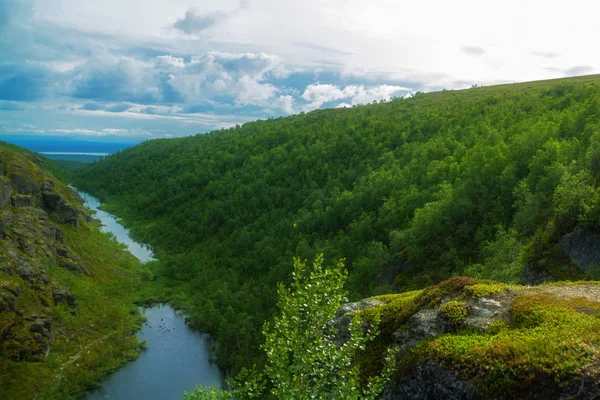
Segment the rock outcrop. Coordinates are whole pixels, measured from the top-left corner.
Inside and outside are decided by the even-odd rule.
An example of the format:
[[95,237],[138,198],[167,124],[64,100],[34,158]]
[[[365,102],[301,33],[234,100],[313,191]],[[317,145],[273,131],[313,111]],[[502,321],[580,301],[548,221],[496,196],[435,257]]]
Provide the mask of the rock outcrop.
[[423,290],[401,294],[381,296],[342,306],[332,322],[343,333],[353,315],[360,315],[366,323],[380,319],[380,335],[367,348],[359,363],[368,370],[375,371],[372,364],[382,363],[384,348],[395,348],[399,369],[386,387],[381,398],[385,400],[416,399],[466,399],[524,398],[557,399],[565,398],[596,399],[600,394],[600,373],[597,367],[600,363],[600,283],[554,284],[535,286],[508,285],[459,277]]
[[27,153],[0,151],[0,356],[10,358],[16,361],[25,360],[31,361],[44,360],[54,342],[58,323],[52,316],[52,307],[61,304],[76,313],[77,300],[69,290],[54,280],[48,268],[63,268],[71,273],[83,276],[90,276],[91,272],[76,252],[65,245],[63,230],[77,228],[79,218],[84,215],[80,197],[67,187],[57,183],[40,168],[41,160]]

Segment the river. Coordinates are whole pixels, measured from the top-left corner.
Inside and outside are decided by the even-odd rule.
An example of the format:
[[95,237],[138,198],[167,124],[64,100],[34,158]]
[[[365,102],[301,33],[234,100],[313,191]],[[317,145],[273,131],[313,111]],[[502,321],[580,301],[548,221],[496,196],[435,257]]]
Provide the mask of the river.
[[[184,316],[168,305],[159,305],[148,308],[143,308],[142,312],[147,321],[137,335],[140,341],[146,341],[147,349],[139,357],[111,375],[102,383],[100,388],[87,394],[86,400],[131,400],[135,399],[154,400],[181,400],[185,391],[192,391],[197,386],[213,386],[219,388],[223,385],[223,375],[216,365],[209,362],[210,350],[206,336],[191,329],[185,323]],[[132,240],[127,229],[118,223],[114,216],[97,208],[101,205],[97,199],[83,192],[77,192],[84,198],[86,206],[96,212],[95,217],[103,223],[102,231],[113,233],[119,242],[125,244],[130,252],[144,263],[154,259],[150,248]]]

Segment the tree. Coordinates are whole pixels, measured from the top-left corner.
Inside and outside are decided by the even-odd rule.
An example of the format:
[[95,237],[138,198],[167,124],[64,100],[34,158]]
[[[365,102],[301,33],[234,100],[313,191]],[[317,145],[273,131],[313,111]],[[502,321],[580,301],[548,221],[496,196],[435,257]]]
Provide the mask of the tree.
[[375,338],[379,321],[375,319],[370,326],[365,326],[361,316],[355,316],[348,327],[349,339],[344,342],[333,321],[336,312],[343,303],[347,301],[343,286],[347,274],[342,259],[334,267],[323,268],[323,254],[316,256],[310,271],[298,257],[294,259],[293,279],[288,289],[281,283],[278,289],[278,302],[279,314],[272,323],[264,324],[265,343],[262,347],[266,353],[267,361],[262,374],[244,374],[250,378],[241,383],[234,383],[234,389],[229,392],[208,388],[197,388],[195,392],[185,394],[185,400],[203,400],[255,398],[261,396],[264,387],[268,387],[275,398],[288,400],[321,399],[374,399],[381,393],[395,366],[395,353],[389,352],[381,376],[370,378],[365,386],[361,384],[359,366],[353,361],[358,352],[362,351],[367,343]]

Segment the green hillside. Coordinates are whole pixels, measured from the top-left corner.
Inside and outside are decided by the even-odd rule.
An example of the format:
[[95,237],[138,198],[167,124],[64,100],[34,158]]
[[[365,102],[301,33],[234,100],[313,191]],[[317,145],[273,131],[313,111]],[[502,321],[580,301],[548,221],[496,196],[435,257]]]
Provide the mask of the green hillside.
[[586,252],[584,244],[598,239],[600,211],[600,76],[586,77],[429,93],[383,103],[346,109],[320,110],[296,116],[249,123],[242,126],[187,138],[150,141],[124,151],[83,170],[76,178],[76,185],[100,198],[110,211],[123,218],[140,240],[152,245],[161,261],[156,280],[159,296],[184,307],[193,324],[217,337],[219,362],[234,371],[257,360],[261,323],[272,315],[277,282],[290,280],[292,256],[308,258],[323,251],[327,262],[344,257],[350,274],[347,285],[353,298],[419,288],[459,274],[512,283],[536,283],[557,279],[586,279],[600,276],[600,254]]
[[[137,292],[142,284],[140,263],[113,237],[101,232],[97,223],[83,206],[80,197],[48,171],[42,159],[32,152],[0,142],[0,398],[13,400],[48,399],[65,400],[79,398],[90,388],[95,387],[106,375],[138,355],[140,351],[135,333],[143,323],[135,302]],[[52,170],[59,171],[55,164]]]

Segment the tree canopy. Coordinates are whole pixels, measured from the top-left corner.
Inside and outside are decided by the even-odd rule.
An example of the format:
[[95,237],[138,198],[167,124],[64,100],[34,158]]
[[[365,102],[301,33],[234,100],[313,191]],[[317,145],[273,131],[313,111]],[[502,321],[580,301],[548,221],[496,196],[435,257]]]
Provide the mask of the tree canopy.
[[101,198],[109,210],[125,220],[137,238],[154,246],[160,261],[156,273],[165,297],[184,307],[192,323],[217,337],[219,363],[236,371],[257,361],[263,321],[272,317],[278,282],[290,282],[293,255],[308,259],[312,254],[325,253],[325,263],[344,257],[349,273],[347,288],[352,298],[395,290],[419,288],[451,276],[465,274],[511,282],[520,281],[528,270],[541,271],[557,278],[585,278],[586,274],[574,266],[557,245],[560,237],[579,226],[597,230],[600,213],[598,185],[600,174],[600,78],[583,78],[429,93],[384,103],[345,109],[319,110],[306,114],[249,123],[234,128],[178,139],[152,140],[121,152],[80,171],[75,185]]

